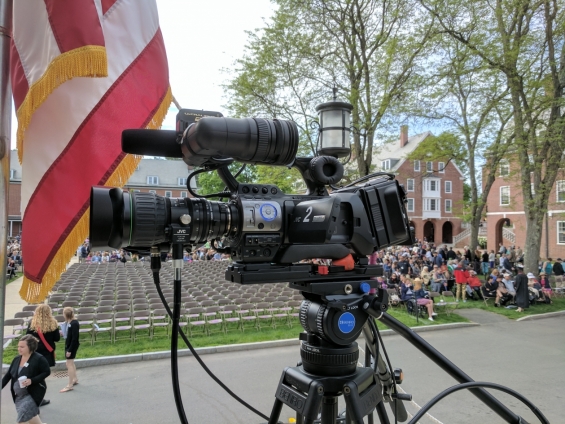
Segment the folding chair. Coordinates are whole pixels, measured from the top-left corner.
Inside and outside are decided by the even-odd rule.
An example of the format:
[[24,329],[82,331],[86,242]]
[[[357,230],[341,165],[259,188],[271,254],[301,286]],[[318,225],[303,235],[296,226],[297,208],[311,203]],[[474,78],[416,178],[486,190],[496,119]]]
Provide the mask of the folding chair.
[[257,329],[257,315],[251,310],[255,308],[255,305],[248,303],[242,303],[238,312],[241,321],[241,325],[240,327],[243,332],[247,328],[252,328]]
[[276,301],[271,304],[271,308],[269,310],[273,316],[272,320],[272,324],[273,328],[276,328],[277,323],[282,323],[286,326],[290,327],[289,318],[289,313],[292,308],[288,307],[284,301]]
[[[113,341],[115,343],[119,339],[124,339],[129,338],[130,341],[132,341],[132,313],[128,311],[129,312],[116,312],[114,315]],[[125,332],[127,336],[125,337],[118,337],[118,332]]]
[[96,313],[94,317],[93,334],[93,344],[98,341],[98,335],[100,334],[107,333],[109,337],[107,341],[112,342],[112,338],[113,324],[114,314],[111,312],[106,312],[102,313]]
[[206,319],[202,315],[205,311],[203,307],[198,307],[192,308],[187,309],[187,320],[190,337],[193,335],[193,328],[201,328],[203,335],[207,334],[206,325]]
[[147,337],[152,339],[150,312],[148,308],[144,310],[138,310],[133,313],[133,324],[132,328],[133,336],[133,341],[135,342],[139,336],[138,335],[139,332],[147,331]]
[[169,335],[170,322],[169,317],[166,311],[163,307],[162,309],[154,309],[151,315],[151,319],[152,337],[155,337],[156,333],[155,332],[156,329],[164,329],[165,336],[168,337]]
[[88,339],[91,345],[93,344],[93,339],[94,317],[94,313],[82,313],[76,317],[79,323],[79,341],[81,334],[88,334]]
[[218,312],[224,321],[224,329],[226,333],[231,329],[240,330],[241,318],[239,317],[238,310],[239,309],[237,305],[229,304],[223,306],[219,312]]
[[[3,343],[7,340],[12,340],[16,342],[23,334],[24,322],[24,318],[14,318],[12,319],[8,319],[4,320],[4,338]],[[11,327],[11,333],[6,331],[6,327]]]
[[202,314],[206,321],[206,332],[209,336],[212,332],[212,328],[219,328],[219,332],[225,333],[224,325],[224,321],[222,317],[218,312],[222,309],[218,306],[211,306],[206,308]]

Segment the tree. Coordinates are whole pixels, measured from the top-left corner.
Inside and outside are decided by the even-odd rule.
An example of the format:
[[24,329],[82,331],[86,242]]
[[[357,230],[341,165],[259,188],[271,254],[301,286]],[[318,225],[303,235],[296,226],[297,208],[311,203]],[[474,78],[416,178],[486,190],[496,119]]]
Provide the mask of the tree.
[[[478,238],[479,229],[483,213],[491,187],[495,180],[498,164],[506,153],[512,137],[507,128],[511,115],[509,105],[508,91],[499,73],[491,69],[483,60],[449,37],[443,37],[437,45],[437,57],[430,72],[429,82],[411,112],[421,117],[446,125],[453,132],[446,132],[437,137],[429,137],[410,155],[414,160],[432,156],[430,160],[452,160],[465,171],[469,181],[470,198],[466,208],[466,214],[471,225],[470,244],[472,253],[479,243]],[[483,162],[482,170],[477,166],[479,162]]]
[[340,96],[353,104],[352,123],[358,131],[354,131],[352,157],[356,162],[358,175],[364,176],[370,173],[376,132],[392,106],[403,99],[414,76],[423,65],[420,61],[431,33],[431,20],[415,9],[413,2],[406,0],[274,0],[279,8],[266,28],[251,34],[246,56],[237,62],[236,76],[226,85],[230,95],[228,107],[236,113],[269,114],[297,121],[304,141],[314,154],[317,134],[309,125],[317,119],[312,113],[316,104],[330,100],[332,89],[336,87]]
[[480,0],[472,2],[419,0],[438,21],[444,32],[486,63],[492,69],[504,76],[511,101],[512,119],[511,123],[514,137],[513,148],[519,165],[527,226],[524,264],[526,271],[537,271],[540,250],[543,218],[547,210],[549,194],[565,156],[565,121],[563,92],[565,88],[565,16],[563,4],[555,0]]

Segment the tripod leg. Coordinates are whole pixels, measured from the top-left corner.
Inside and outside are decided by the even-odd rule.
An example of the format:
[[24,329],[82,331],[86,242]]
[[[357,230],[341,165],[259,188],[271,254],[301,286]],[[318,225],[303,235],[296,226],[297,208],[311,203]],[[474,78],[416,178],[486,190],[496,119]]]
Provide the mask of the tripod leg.
[[[376,408],[377,414],[379,418],[381,424],[389,424],[389,421],[383,400],[377,404]],[[369,424],[372,424],[372,413],[369,420]]]
[[283,403],[278,399],[276,399],[270,416],[268,424],[277,424],[282,410]]

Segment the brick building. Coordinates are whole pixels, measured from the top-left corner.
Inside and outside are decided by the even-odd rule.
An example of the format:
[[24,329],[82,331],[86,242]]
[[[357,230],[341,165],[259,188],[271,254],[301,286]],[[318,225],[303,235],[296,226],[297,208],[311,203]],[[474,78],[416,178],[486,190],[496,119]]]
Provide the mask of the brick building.
[[440,244],[453,244],[453,237],[461,232],[462,219],[460,218],[463,204],[463,190],[464,176],[460,169],[452,162],[409,160],[405,158],[415,150],[417,146],[432,134],[428,132],[408,137],[408,126],[402,126],[400,138],[397,142],[386,145],[378,154],[373,157],[373,162],[380,171],[395,173],[397,180],[406,188],[408,201],[407,211],[417,238]]
[[[513,246],[524,248],[526,237],[526,221],[523,203],[523,197],[518,163],[506,160],[499,165],[495,180],[491,188],[487,201],[487,228],[489,229],[487,237],[487,248],[497,251],[500,243],[506,246],[515,245]],[[540,254],[541,258],[548,258],[565,257],[565,168],[561,168],[549,196],[548,209],[543,224]]]
[[[134,173],[124,187],[127,190],[146,192],[154,192],[160,196],[173,197],[191,197],[186,188],[186,181],[189,171],[187,165],[181,160],[149,159],[142,159]],[[19,235],[22,229],[21,194],[22,169],[18,159],[16,150],[12,150],[10,161],[10,174],[7,237],[13,237]],[[195,190],[195,179],[191,181],[191,187]]]

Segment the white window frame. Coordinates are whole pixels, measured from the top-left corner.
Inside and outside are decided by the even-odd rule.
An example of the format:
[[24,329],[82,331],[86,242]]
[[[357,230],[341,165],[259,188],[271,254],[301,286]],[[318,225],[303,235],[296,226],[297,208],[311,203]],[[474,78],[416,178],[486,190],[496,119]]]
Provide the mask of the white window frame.
[[[501,186],[500,189],[500,196],[499,200],[500,206],[509,206],[510,204],[510,186]],[[507,189],[508,194],[507,192],[508,203],[503,203],[503,189]]]
[[177,180],[178,185],[186,187],[187,183],[187,178],[185,177],[178,177]]
[[[557,231],[557,244],[560,245],[565,245],[565,221],[557,221],[556,229]],[[560,238],[561,235],[561,240]]]
[[10,169],[10,180],[11,180],[15,179],[16,175],[16,169]]
[[438,172],[441,173],[445,173],[445,163],[443,162],[438,162]]
[[[440,210],[439,207],[439,200],[441,199],[433,198],[425,198],[424,201],[424,210],[427,211],[432,212],[436,212]],[[432,200],[434,204],[434,208],[432,210],[431,208]]]
[[420,172],[420,160],[414,160],[414,171],[416,172]]
[[165,191],[165,197],[171,198],[172,196],[172,191]]
[[157,176],[147,176],[146,182],[147,180],[147,185],[159,185],[159,177]]
[[[556,202],[560,203],[565,202],[565,180],[560,180],[556,181]],[[559,196],[561,194],[562,194],[562,198],[560,201]]]
[[[415,180],[413,179],[407,179],[407,185],[406,183],[407,192],[414,192],[415,190],[414,191]],[[410,187],[410,182],[412,187],[411,189]]]
[[391,168],[391,163],[390,159],[385,160],[381,161],[381,169],[384,170],[390,170]]
[[433,172],[433,161],[427,161],[426,164],[426,172]]
[[[415,208],[415,204],[414,200],[416,199],[412,198],[407,198],[407,212],[414,212]],[[412,208],[410,208],[410,200],[412,204]]]
[[452,213],[452,200],[450,199],[445,199],[445,212],[448,213]]
[[507,160],[501,160],[499,164],[499,176],[502,177],[508,176],[510,172],[510,168],[509,163]]
[[181,191],[180,193],[180,197],[182,198],[186,198],[188,197],[187,192],[188,191]]
[[[453,189],[452,186],[452,182],[450,181],[445,181],[444,187],[445,189],[445,193],[452,193]],[[448,191],[448,187],[449,185],[449,189]]]
[[535,183],[531,183],[531,195],[534,196],[535,196]]
[[154,190],[149,190],[149,194],[150,193],[156,194],[156,191]]
[[[425,191],[438,192],[439,194],[440,190],[441,181],[437,179],[426,179],[425,182]],[[433,190],[431,187],[432,183],[434,183],[435,187]]]

